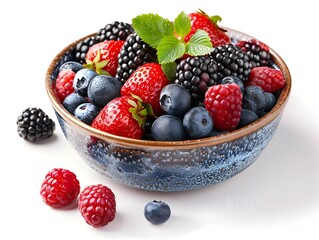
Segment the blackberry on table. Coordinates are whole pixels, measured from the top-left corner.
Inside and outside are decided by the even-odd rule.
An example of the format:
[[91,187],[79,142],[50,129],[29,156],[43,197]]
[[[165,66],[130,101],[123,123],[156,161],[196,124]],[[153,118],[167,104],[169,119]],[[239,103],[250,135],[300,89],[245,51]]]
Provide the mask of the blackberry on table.
[[53,120],[48,117],[48,116],[42,109],[38,108],[26,108],[18,118],[16,124],[17,122],[19,136],[26,140],[31,142],[35,142],[52,136],[55,129],[55,124]]
[[217,46],[209,55],[217,62],[218,66],[218,81],[222,80],[225,76],[234,76],[239,78],[243,81],[246,81],[248,79],[251,69],[251,64],[248,55],[244,52],[238,47],[232,44],[227,44],[225,45]]
[[78,43],[75,47],[75,53],[74,51],[75,56],[75,60],[80,63],[82,64],[86,62],[85,58],[88,51],[90,47],[91,47],[95,44],[101,42],[98,36],[90,36],[92,37],[88,37],[82,41]]
[[102,28],[98,31],[96,35],[99,37],[100,41],[111,40],[126,40],[126,39],[130,34],[134,32],[134,30],[131,24],[117,21],[115,21],[113,22],[108,24],[103,28]]
[[140,66],[146,63],[152,62],[156,62],[157,60],[156,50],[143,41],[141,39],[136,33],[132,33],[132,34],[128,36],[118,56],[118,65],[117,72],[115,77],[120,80],[123,85],[128,78],[129,78],[133,71],[134,71]]

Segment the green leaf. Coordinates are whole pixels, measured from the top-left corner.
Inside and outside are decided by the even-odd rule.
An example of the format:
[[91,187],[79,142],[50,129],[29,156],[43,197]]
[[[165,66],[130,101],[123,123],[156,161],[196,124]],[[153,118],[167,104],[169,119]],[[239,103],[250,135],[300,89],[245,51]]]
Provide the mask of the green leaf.
[[207,32],[203,30],[197,30],[194,34],[190,39],[186,46],[187,47],[186,52],[188,54],[194,56],[207,54],[212,51],[212,44]]
[[174,21],[174,27],[175,33],[181,37],[183,37],[187,35],[190,32],[191,28],[191,22],[189,17],[186,13],[182,11],[177,17]]
[[176,62],[169,62],[171,63],[166,63],[161,65],[163,71],[168,79],[172,82],[175,78],[176,73],[176,69],[177,65]]
[[170,36],[162,39],[162,40],[159,44],[157,50],[158,60],[160,64],[164,64],[166,63],[173,62],[177,59],[183,56],[185,52],[185,44],[178,39],[172,36]]
[[174,36],[174,27],[172,22],[156,14],[149,13],[151,14],[142,14],[132,19],[132,25],[137,34],[139,35],[144,42],[148,43],[151,47],[156,48],[158,47],[158,45],[163,38],[169,36]]
[[222,19],[219,15],[215,15],[210,17],[209,17],[212,22],[217,25],[218,23],[218,22],[222,21]]

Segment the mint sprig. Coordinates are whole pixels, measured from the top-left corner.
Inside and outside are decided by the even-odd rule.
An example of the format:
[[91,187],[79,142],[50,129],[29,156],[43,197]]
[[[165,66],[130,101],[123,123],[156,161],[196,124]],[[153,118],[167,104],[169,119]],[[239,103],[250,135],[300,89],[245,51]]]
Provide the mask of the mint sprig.
[[181,58],[184,54],[195,56],[208,54],[212,49],[212,44],[208,35],[204,30],[197,30],[187,43],[184,41],[184,37],[191,31],[191,22],[189,17],[185,12],[181,12],[175,19],[173,22],[156,14],[142,14],[132,19],[132,25],[134,29],[144,42],[145,42],[157,50],[157,56],[160,64],[167,64],[173,62],[177,59]]

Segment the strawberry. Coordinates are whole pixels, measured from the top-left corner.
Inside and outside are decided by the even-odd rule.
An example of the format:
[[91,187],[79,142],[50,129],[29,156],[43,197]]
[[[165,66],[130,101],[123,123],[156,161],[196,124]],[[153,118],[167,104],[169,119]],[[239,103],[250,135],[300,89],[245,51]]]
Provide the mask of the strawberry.
[[224,131],[230,131],[236,129],[237,126],[240,120],[241,113],[242,109],[242,102],[243,96],[241,91],[239,85],[233,83],[228,84],[224,84],[216,85],[209,87],[205,95],[204,103],[206,108],[211,114],[214,122],[214,126],[217,130]]
[[159,98],[160,100],[160,93],[163,88],[169,83],[169,81],[162,69],[160,64],[156,63],[146,63],[135,70],[124,84],[121,89],[121,96],[133,94],[139,96],[143,101],[151,106],[153,111],[155,115],[159,116],[164,112],[160,105]]
[[116,98],[110,101],[100,112],[96,117],[91,124],[91,126],[97,129],[116,135],[131,138],[137,139],[141,139],[144,133],[144,125],[147,115],[147,111],[142,102],[141,99],[136,96],[132,96],[124,95]]
[[265,67],[256,67],[252,69],[249,76],[247,85],[250,86],[257,86],[261,87],[265,92],[275,93],[274,92],[280,89],[285,85],[285,81],[283,73],[280,70],[263,66]]
[[74,92],[73,83],[74,78],[76,73],[70,69],[60,71],[56,80],[54,88],[57,96],[61,103],[64,101],[65,97]]
[[120,40],[105,40],[107,41],[100,42],[93,45],[88,51],[86,55],[86,64],[83,65],[87,68],[89,68],[94,70],[99,74],[115,76],[118,65],[118,55],[124,43],[124,41]]
[[222,19],[218,16],[209,17],[206,13],[200,10],[200,11],[188,14],[191,20],[191,31],[185,36],[184,40],[187,42],[189,41],[191,37],[198,29],[205,30],[208,34],[211,40],[213,47],[230,43],[231,42],[230,38],[226,35],[225,30],[221,28],[216,23]]

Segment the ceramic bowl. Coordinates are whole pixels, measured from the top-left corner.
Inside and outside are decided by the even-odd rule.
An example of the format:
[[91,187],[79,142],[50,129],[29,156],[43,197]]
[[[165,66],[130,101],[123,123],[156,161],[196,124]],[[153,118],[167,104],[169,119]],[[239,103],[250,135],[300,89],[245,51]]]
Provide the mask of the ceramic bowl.
[[[53,89],[54,80],[58,65],[65,53],[86,37],[72,43],[62,50],[52,61],[47,71],[45,82],[47,93],[53,107],[62,130],[69,143],[88,165],[111,180],[132,187],[145,190],[169,192],[191,190],[209,186],[231,178],[245,169],[255,161],[274,135],[282,115],[288,99],[291,87],[291,79],[288,67],[280,56],[272,48],[270,51],[275,63],[283,72],[286,82],[285,87],[281,90],[275,107],[268,113],[253,123],[234,131],[217,136],[194,140],[189,140],[172,142],[164,141],[136,140],[112,135],[93,128],[78,120],[66,111],[58,99]],[[234,39],[249,39],[251,36],[228,28],[229,36]]]

